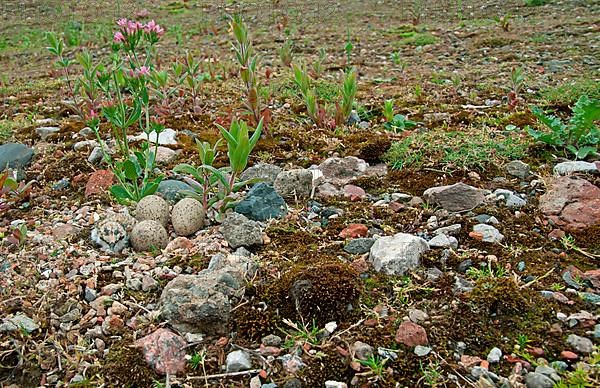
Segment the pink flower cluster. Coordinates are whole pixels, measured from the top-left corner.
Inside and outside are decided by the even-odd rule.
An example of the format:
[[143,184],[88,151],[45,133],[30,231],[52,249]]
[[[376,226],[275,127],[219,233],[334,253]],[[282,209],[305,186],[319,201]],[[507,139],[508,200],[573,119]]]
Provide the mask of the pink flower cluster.
[[142,66],[139,68],[134,70],[130,70],[129,73],[129,75],[130,77],[139,78],[142,76],[149,76],[150,74],[150,68],[146,66]]
[[149,21],[146,25],[139,22],[122,18],[117,21],[117,24],[121,29],[114,34],[114,41],[118,43],[124,43],[129,36],[134,36],[142,31],[147,34],[155,35],[156,37],[160,37],[164,34],[165,30],[158,24],[153,20]]

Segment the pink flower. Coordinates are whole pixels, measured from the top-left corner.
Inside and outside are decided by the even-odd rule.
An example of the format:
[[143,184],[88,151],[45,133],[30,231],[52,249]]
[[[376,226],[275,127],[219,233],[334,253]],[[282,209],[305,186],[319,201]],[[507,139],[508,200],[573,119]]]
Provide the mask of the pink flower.
[[118,20],[117,23],[118,26],[123,27],[127,26],[128,22],[129,21],[125,18],[122,18]]
[[93,109],[91,109],[89,115],[91,119],[93,119],[98,117],[98,113]]
[[116,31],[114,35],[114,41],[117,42],[124,42],[125,40],[125,38],[123,34],[119,31]]
[[138,69],[137,71],[137,75],[139,76],[146,75],[150,75],[150,70],[147,66],[143,66]]
[[164,33],[164,29],[158,24],[153,20],[150,20],[144,27],[144,31],[147,33],[155,33],[158,37],[162,36]]

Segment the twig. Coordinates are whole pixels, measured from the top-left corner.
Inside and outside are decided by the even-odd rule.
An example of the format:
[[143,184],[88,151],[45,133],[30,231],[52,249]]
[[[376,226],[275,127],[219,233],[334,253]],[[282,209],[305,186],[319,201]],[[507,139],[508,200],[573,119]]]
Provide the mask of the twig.
[[551,268],[548,272],[541,276],[536,278],[533,280],[519,287],[521,289],[525,288],[537,282],[538,281],[547,277],[554,271],[554,268]]
[[332,340],[335,338],[340,338],[340,336],[360,325],[364,322],[364,319],[361,319],[356,323],[350,326],[346,329],[337,333],[329,338]]
[[436,352],[433,352],[434,355],[441,360],[441,362],[445,364],[455,373],[461,378],[469,385],[472,387],[476,387],[476,385],[469,380],[467,379],[460,373],[450,364],[444,359]]
[[253,370],[249,370],[237,372],[233,372],[227,373],[217,374],[202,376],[186,376],[186,381],[195,380],[213,379],[222,378],[228,378],[241,376],[249,374],[253,374],[258,373],[262,370],[260,369],[251,369]]

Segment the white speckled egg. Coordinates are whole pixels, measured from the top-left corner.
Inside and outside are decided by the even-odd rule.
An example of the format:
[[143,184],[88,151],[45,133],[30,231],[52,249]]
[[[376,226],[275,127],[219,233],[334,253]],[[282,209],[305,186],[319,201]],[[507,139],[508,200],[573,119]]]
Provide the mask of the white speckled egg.
[[162,226],[166,228],[169,218],[169,205],[167,201],[156,195],[150,195],[143,198],[138,202],[135,213],[137,221],[152,220],[159,222]]
[[158,221],[150,220],[145,220],[136,224],[131,233],[130,242],[133,247],[136,251],[149,251],[153,249],[163,249],[167,246],[169,239],[167,232],[163,226]]
[[195,199],[189,198],[184,198],[174,205],[171,216],[171,222],[176,233],[180,236],[188,236],[200,230],[205,225],[205,212],[201,203]]

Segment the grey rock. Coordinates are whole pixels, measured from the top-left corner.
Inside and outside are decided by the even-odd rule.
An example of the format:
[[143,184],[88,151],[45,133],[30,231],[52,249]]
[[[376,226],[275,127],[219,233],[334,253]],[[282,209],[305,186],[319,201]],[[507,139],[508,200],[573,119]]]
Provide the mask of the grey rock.
[[435,187],[427,189],[423,194],[424,199],[430,203],[438,205],[451,212],[462,212],[471,210],[484,202],[485,197],[483,191],[472,186],[460,182],[453,185]]
[[594,327],[594,329],[593,334],[596,339],[600,338],[600,324],[596,324]]
[[97,294],[96,290],[86,287],[84,293],[84,298],[87,302],[91,302],[96,299],[97,295]]
[[127,279],[125,284],[127,288],[136,291],[138,291],[142,289],[142,280],[138,278],[129,278],[131,279]]
[[133,248],[137,251],[149,251],[155,249],[163,249],[167,246],[169,239],[167,232],[163,226],[159,222],[152,220],[145,220],[136,224],[131,233],[130,241]]
[[273,185],[277,176],[282,170],[280,167],[272,164],[258,163],[258,164],[247,169],[240,175],[240,179],[244,181],[252,179],[259,179],[263,182],[268,184]]
[[218,263],[213,263],[213,268],[202,271],[196,275],[179,275],[168,283],[163,290],[159,301],[161,317],[165,319],[178,330],[185,333],[201,333],[209,335],[223,335],[228,333],[228,324],[230,320],[232,304],[237,302],[243,293],[243,287],[246,278],[254,276],[257,266],[252,260],[246,257],[234,255],[230,255],[225,258],[220,259]]
[[30,162],[33,156],[33,150],[25,145],[18,143],[8,143],[0,145],[0,171],[4,170],[7,167],[13,169],[21,169],[27,166]]
[[394,201],[405,203],[408,203],[413,197],[412,195],[403,193],[392,193],[391,196],[391,200]]
[[283,387],[286,388],[302,388],[303,386],[301,381],[295,378],[291,378],[293,379],[287,381],[284,385]]
[[599,173],[598,168],[595,163],[588,162],[582,161],[566,161],[558,164],[554,167],[553,171],[555,175],[568,175],[574,173]]
[[408,271],[415,269],[420,265],[420,258],[421,254],[429,250],[429,246],[424,239],[409,234],[399,233],[393,236],[382,237],[375,241],[370,250],[369,260],[373,265],[376,271],[391,275],[402,275]]
[[195,233],[205,225],[205,217],[206,215],[203,207],[201,203],[195,199],[191,198],[185,198],[174,204],[171,214],[171,220],[173,228],[179,236],[188,236]]
[[426,274],[427,280],[434,282],[437,282],[439,279],[443,274],[443,272],[437,268],[430,268],[426,270]]
[[499,232],[496,228],[490,225],[484,224],[478,224],[473,227],[473,232],[479,233],[483,236],[482,241],[486,242],[495,243],[499,243],[504,239],[504,235]]
[[461,273],[466,273],[467,270],[473,266],[473,262],[471,259],[467,259],[463,261],[457,266],[457,271]]
[[418,357],[422,357],[426,356],[430,353],[432,349],[430,347],[421,345],[416,345],[418,346],[415,346],[414,352]]
[[39,329],[39,325],[35,321],[24,314],[19,313],[11,317],[4,319],[2,324],[0,324],[0,333],[5,332],[10,332],[14,331],[23,330],[27,332],[27,333],[31,333]]
[[163,227],[167,227],[169,219],[169,205],[167,201],[161,197],[156,195],[148,195],[141,199],[136,206],[135,214],[137,221],[151,220],[159,222]]
[[186,197],[186,192],[192,192],[194,191],[192,187],[186,183],[176,180],[170,179],[168,180],[161,181],[157,190],[157,194],[160,195],[171,204],[173,205],[182,199]]
[[73,145],[73,149],[76,151],[80,151],[85,149],[89,149],[91,150],[99,146],[99,143],[95,140],[84,140],[78,142]]
[[451,247],[455,249],[458,247],[458,240],[452,236],[448,236],[444,234],[438,234],[430,240],[428,242],[430,248],[447,248]]
[[311,195],[312,187],[313,175],[311,171],[304,169],[293,169],[295,170],[283,171],[279,173],[274,183],[274,188],[281,196],[287,200],[303,199],[307,198]]
[[590,354],[593,349],[593,343],[590,339],[573,334],[570,334],[567,339],[567,344],[571,346],[575,351],[581,354]]
[[88,162],[94,165],[100,164],[100,163],[103,159],[104,156],[101,147],[97,146],[98,147],[94,147],[87,158]]
[[355,341],[353,345],[352,346],[352,350],[355,354],[356,358],[360,360],[366,360],[373,356],[373,347],[363,342],[359,341]]
[[600,305],[600,295],[596,294],[597,293],[585,292],[580,292],[579,295],[584,301],[593,305]]
[[226,362],[226,371],[229,373],[233,372],[237,372],[246,370],[251,369],[252,365],[249,354],[241,350],[236,350],[231,352],[227,355]]
[[481,214],[474,217],[473,218],[480,223],[489,224],[498,224],[499,222],[496,217],[486,214]]
[[342,158],[336,157],[328,158],[316,168],[322,172],[324,181],[332,184],[337,187],[342,187],[358,177],[365,175],[369,166],[364,160],[351,156]]
[[235,210],[238,213],[242,214],[251,220],[260,221],[264,221],[273,218],[281,218],[287,214],[287,206],[284,200],[271,185],[264,183],[258,183],[250,189],[243,200],[236,205]]
[[503,354],[500,348],[495,347],[493,348],[492,348],[487,357],[487,361],[491,364],[497,363],[499,362]]
[[429,319],[429,317],[427,313],[421,310],[417,309],[409,309],[408,313],[410,321],[414,323],[421,324],[425,322]]
[[555,369],[549,366],[545,365],[539,365],[535,368],[535,372],[538,373],[548,376],[550,376],[556,373]]
[[525,163],[520,160],[515,160],[506,164],[504,167],[508,174],[516,177],[521,179],[525,179],[531,176],[531,169],[529,165]]
[[468,293],[472,291],[474,287],[474,284],[465,278],[461,276],[455,276],[455,283],[453,287],[453,293],[458,294],[464,293]]
[[461,224],[453,224],[448,226],[439,228],[433,231],[433,235],[438,235],[443,234],[449,236],[453,236],[459,233],[461,229]]
[[343,248],[345,252],[352,254],[363,254],[369,252],[375,241],[374,239],[370,238],[355,238],[357,239],[350,240]]
[[220,231],[230,246],[235,249],[241,246],[246,247],[256,245],[262,245],[263,243],[262,231],[258,223],[249,219],[243,215],[238,213],[230,213],[220,227]]
[[170,164],[170,163],[174,162],[178,155],[177,151],[171,149],[166,147],[160,146],[158,147],[157,148],[156,155],[155,159],[157,164],[162,165]]
[[37,134],[42,140],[46,140],[51,135],[60,131],[60,127],[55,127],[50,126],[46,127],[40,127],[35,130]]
[[526,375],[525,379],[525,383],[527,388],[554,388],[554,381],[546,375],[539,373],[535,372],[531,372]]
[[526,200],[509,190],[501,189],[497,189],[494,193],[497,199],[502,200],[506,206],[512,209],[514,208],[518,208],[522,207],[526,205]]
[[261,343],[265,345],[266,346],[273,346],[277,347],[281,345],[282,341],[282,338],[276,335],[271,334],[266,336],[261,339]]

